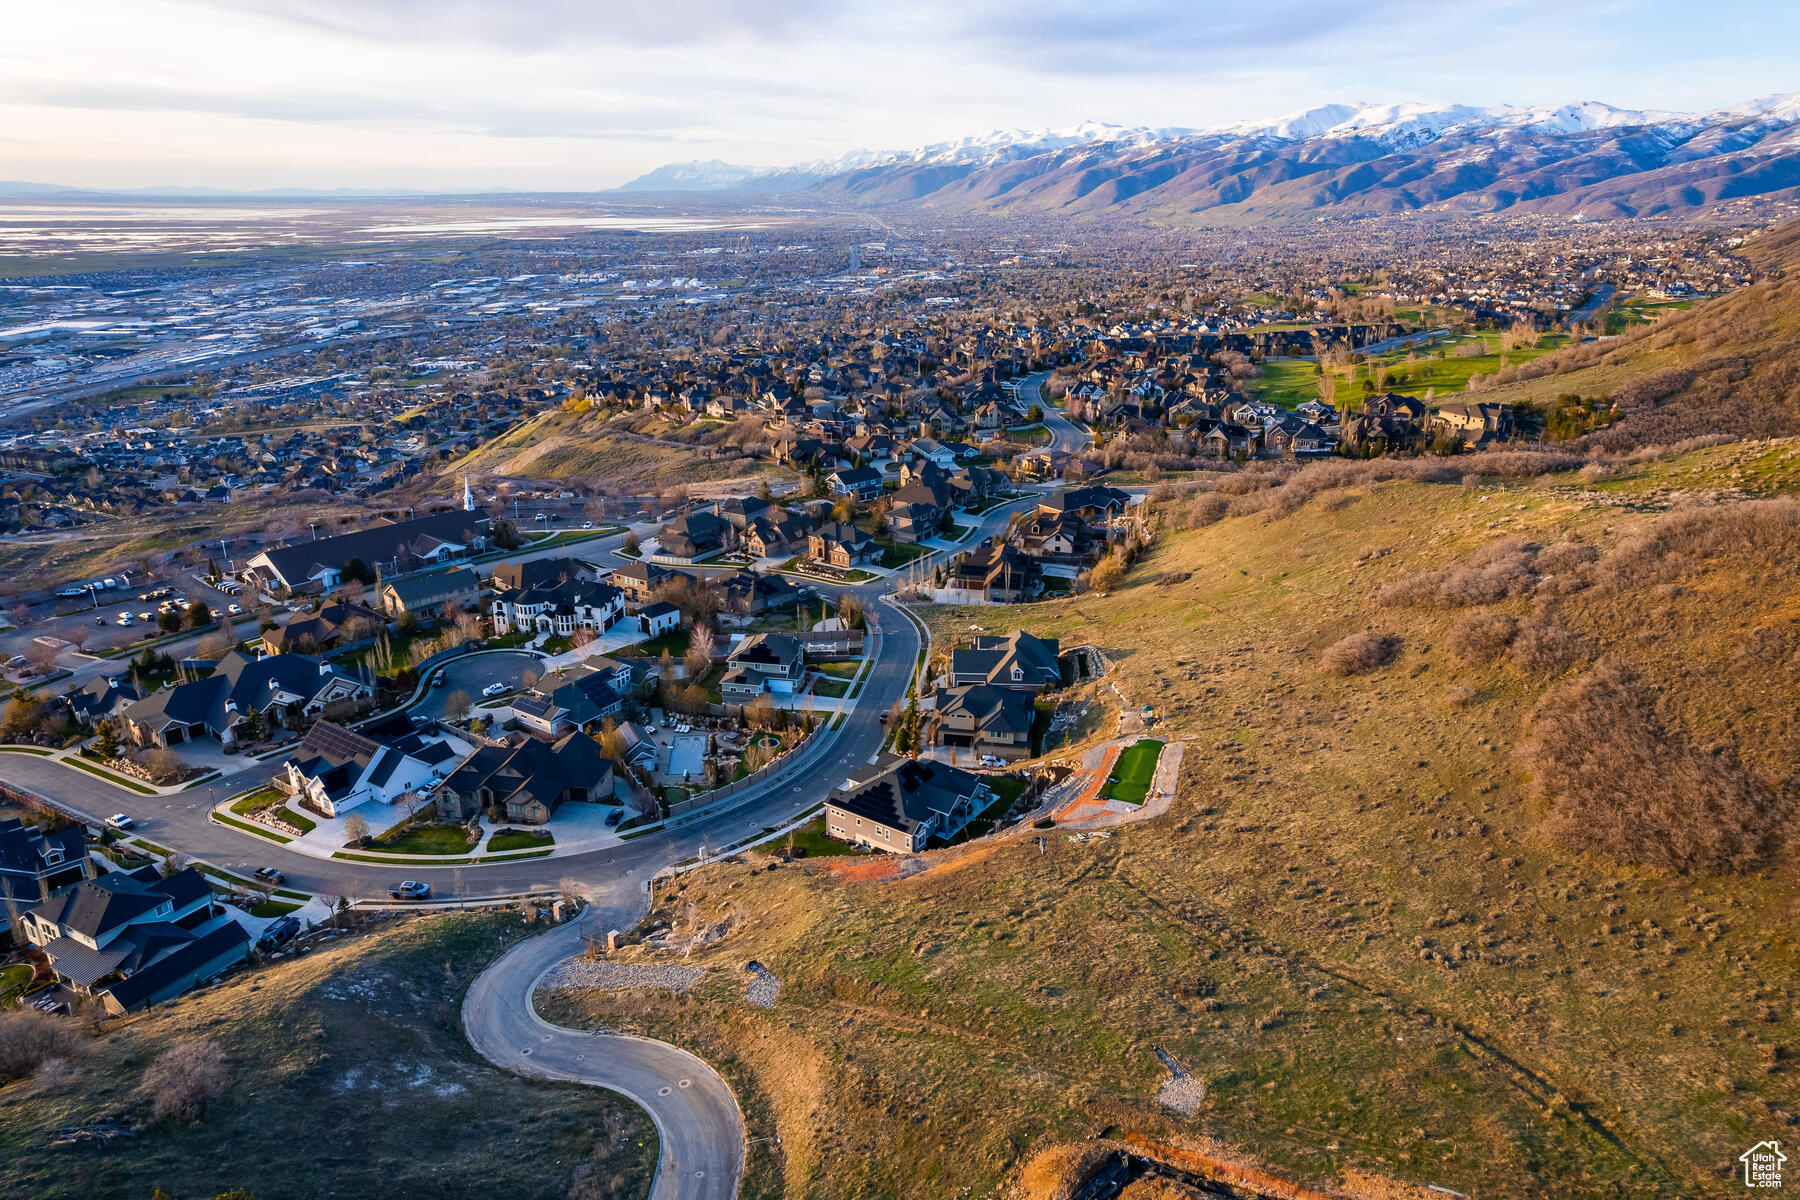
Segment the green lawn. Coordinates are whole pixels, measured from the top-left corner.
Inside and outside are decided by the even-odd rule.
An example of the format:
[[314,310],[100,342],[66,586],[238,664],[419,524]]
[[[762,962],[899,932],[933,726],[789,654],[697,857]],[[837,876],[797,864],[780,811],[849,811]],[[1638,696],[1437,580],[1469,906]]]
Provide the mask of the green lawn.
[[825,832],[825,819],[821,816],[796,830],[786,839],[782,839],[770,844],[771,848],[785,847],[790,841],[796,853],[804,852],[804,857],[824,857],[860,854],[864,852],[848,844],[828,837]]
[[297,910],[302,904],[271,900],[254,906],[249,910],[252,916],[262,918],[270,918],[282,916]]
[[553,844],[555,836],[549,831],[522,830],[508,829],[491,835],[485,847],[485,851],[490,853],[541,848]]
[[1109,798],[1132,804],[1142,804],[1148,792],[1158,758],[1164,744],[1161,740],[1143,739],[1122,752],[1115,766],[1105,794]]
[[617,652],[621,656],[657,658],[666,650],[677,660],[685,655],[690,643],[690,630],[683,628],[679,628],[649,640],[638,643]]
[[1266,360],[1262,365],[1262,374],[1256,381],[1257,396],[1290,411],[1304,401],[1318,397],[1318,377],[1314,361],[1298,359],[1275,358]]
[[901,543],[878,539],[885,551],[883,566],[890,568],[902,566],[932,552],[932,548],[920,543]]
[[841,698],[848,694],[850,686],[849,680],[826,677],[818,680],[815,684],[813,690],[815,695],[828,698]]
[[62,760],[66,764],[101,778],[114,785],[139,794],[148,795],[156,794],[155,789],[103,770],[88,763],[77,757],[69,757]]
[[0,1008],[9,1005],[30,983],[33,977],[33,968],[25,963],[0,968]]
[[376,843],[368,848],[384,854],[407,855],[432,855],[443,856],[466,855],[471,851],[463,826],[425,824],[413,826],[391,841]]
[[293,825],[304,833],[312,832],[316,827],[316,822],[310,818],[290,808],[284,808],[279,815],[282,819]]
[[232,813],[244,815],[270,807],[283,801],[284,795],[273,786],[266,786],[239,800],[232,803],[229,808]]
[[286,844],[294,839],[284,836],[269,829],[217,813],[211,814],[215,821],[239,830],[273,841]]
[[861,670],[863,663],[859,660],[848,662],[824,663],[817,666],[819,672],[841,679],[851,679]]

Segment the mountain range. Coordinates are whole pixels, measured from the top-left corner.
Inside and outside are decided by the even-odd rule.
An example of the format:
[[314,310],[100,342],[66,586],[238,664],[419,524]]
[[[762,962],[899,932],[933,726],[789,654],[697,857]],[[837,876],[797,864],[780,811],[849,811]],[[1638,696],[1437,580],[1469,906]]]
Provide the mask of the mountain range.
[[1352,213],[1411,211],[1483,212],[1510,209],[1596,217],[1641,216],[1692,210],[1739,197],[1800,195],[1800,91],[1697,114],[1623,109],[1597,102],[1539,107],[1398,104],[1328,105],[1266,121],[1197,128],[1150,128],[1088,123],[1066,131],[1004,131],[901,151],[856,151],[839,158],[770,169],[714,161],[671,164],[632,180],[620,192],[782,193],[834,203],[903,204],[963,212],[1096,214],[1114,212],[1170,219],[1294,219],[1329,210]]

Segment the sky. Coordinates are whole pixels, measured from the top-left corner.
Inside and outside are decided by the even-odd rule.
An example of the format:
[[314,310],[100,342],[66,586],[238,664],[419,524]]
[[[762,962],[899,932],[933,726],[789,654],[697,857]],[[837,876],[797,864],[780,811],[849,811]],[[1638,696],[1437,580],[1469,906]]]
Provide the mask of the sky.
[[1008,128],[1066,128],[1083,122],[1194,127],[1265,118],[1326,103],[1558,104],[1593,99],[1625,107],[1699,111],[1800,87],[1800,25],[1788,0],[1339,0],[912,0],[54,0],[12,0],[0,49],[0,178],[108,188],[154,186],[586,190],[613,187],[659,165],[691,159],[782,166],[864,149],[901,149]]

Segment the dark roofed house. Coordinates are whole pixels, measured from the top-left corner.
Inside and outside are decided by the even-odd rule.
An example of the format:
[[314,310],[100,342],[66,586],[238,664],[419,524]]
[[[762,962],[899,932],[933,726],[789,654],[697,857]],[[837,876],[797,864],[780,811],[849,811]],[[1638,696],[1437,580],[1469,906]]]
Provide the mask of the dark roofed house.
[[729,653],[726,673],[720,680],[721,697],[740,701],[753,699],[765,692],[793,693],[798,691],[805,676],[804,647],[798,639],[781,634],[758,633],[745,636]]
[[923,850],[931,838],[950,839],[996,799],[994,792],[977,776],[940,762],[890,758],[877,766],[875,774],[832,792],[825,805],[827,835],[856,846],[911,854]]
[[42,902],[61,889],[94,877],[94,867],[86,847],[83,827],[71,824],[59,829],[45,831],[16,819],[0,820],[0,932],[9,929],[13,907],[26,908]]
[[385,618],[373,609],[350,601],[323,605],[316,613],[295,614],[285,625],[264,631],[262,640],[265,652],[271,655],[290,653],[313,654],[355,644],[375,636],[385,625]]
[[448,607],[471,610],[479,605],[480,586],[478,578],[472,569],[463,567],[447,570],[412,574],[386,580],[379,590],[378,596],[384,612],[392,620],[409,613],[424,620],[437,617]]
[[1023,631],[1017,631],[1005,637],[977,637],[971,646],[953,649],[951,659],[951,685],[957,687],[980,683],[1037,690],[1052,689],[1062,686],[1059,640],[1036,637]]
[[600,568],[586,560],[566,556],[495,563],[492,573],[496,589],[519,589],[553,585],[569,580],[600,578]]
[[329,591],[343,581],[344,571],[354,562],[395,574],[423,566],[452,562],[485,548],[488,538],[488,517],[459,510],[438,513],[401,522],[378,522],[356,531],[265,550],[251,558],[243,575],[275,592],[294,592],[309,588]]
[[215,909],[210,882],[196,867],[163,878],[156,867],[148,866],[133,872],[116,871],[82,882],[43,901],[24,914],[20,923],[27,940],[42,950],[64,986],[99,997],[109,1011],[122,1014],[171,999],[244,959],[250,943],[244,927]]
[[374,688],[365,680],[344,673],[327,661],[308,655],[289,653],[254,660],[235,650],[219,662],[211,675],[159,691],[126,707],[122,714],[126,733],[139,745],[171,746],[211,733],[227,748],[237,745],[237,730],[253,710],[261,714],[268,724],[301,727],[323,714],[328,705],[353,704],[371,699]]
[[981,683],[957,687],[938,687],[927,731],[931,744],[969,750],[978,755],[996,757],[1010,761],[1031,755],[1031,732],[1036,713],[1032,692],[1026,689]]
[[118,721],[127,707],[143,697],[137,687],[122,676],[116,677],[96,676],[80,689],[67,697],[70,712],[82,727],[91,728],[106,720]]
[[574,732],[551,744],[531,737],[515,747],[489,746],[480,748],[447,779],[440,795],[440,809],[463,818],[497,806],[503,808],[507,822],[544,825],[563,802],[614,802],[614,764],[602,754],[597,743],[585,733]]

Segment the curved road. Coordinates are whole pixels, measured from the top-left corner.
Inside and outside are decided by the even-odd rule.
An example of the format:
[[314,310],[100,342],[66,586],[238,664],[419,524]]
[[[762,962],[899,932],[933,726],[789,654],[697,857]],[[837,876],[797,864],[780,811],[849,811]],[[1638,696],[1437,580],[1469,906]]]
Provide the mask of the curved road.
[[[821,588],[862,594],[870,627],[870,669],[857,704],[839,729],[822,731],[757,789],[617,847],[561,857],[470,867],[406,866],[406,874],[430,882],[439,897],[455,899],[498,897],[567,884],[579,887],[590,902],[590,919],[605,919],[605,928],[629,928],[645,909],[649,880],[670,864],[756,838],[819,806],[834,787],[878,753],[886,735],[881,717],[904,698],[918,664],[922,638],[912,619],[884,602],[892,582],[883,580],[853,588]],[[560,1029],[539,1019],[530,999],[545,971],[580,949],[582,933],[572,923],[514,947],[474,980],[464,1004],[464,1026],[473,1046],[497,1065],[518,1072],[603,1086],[627,1094],[651,1113],[663,1145],[652,1196],[657,1200],[721,1200],[735,1195],[743,1161],[744,1124],[728,1085],[702,1061],[669,1045],[641,1038]],[[259,762],[213,784],[167,796],[142,796],[58,763],[28,755],[0,754],[0,778],[32,788],[96,818],[122,811],[136,819],[135,835],[238,871],[272,864],[288,874],[288,885],[311,892],[362,898],[383,896],[401,868],[312,858],[216,824],[207,815],[219,800],[269,777],[276,764]],[[969,543],[996,534],[1028,499],[983,514]],[[612,558],[613,538],[582,545],[583,557]],[[1078,446],[1082,431],[1055,415]]]

